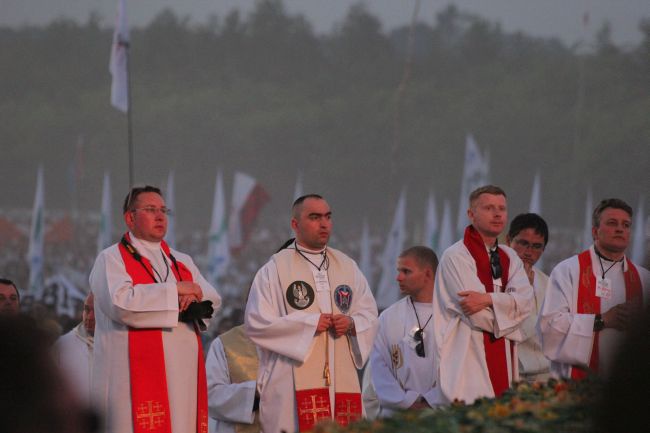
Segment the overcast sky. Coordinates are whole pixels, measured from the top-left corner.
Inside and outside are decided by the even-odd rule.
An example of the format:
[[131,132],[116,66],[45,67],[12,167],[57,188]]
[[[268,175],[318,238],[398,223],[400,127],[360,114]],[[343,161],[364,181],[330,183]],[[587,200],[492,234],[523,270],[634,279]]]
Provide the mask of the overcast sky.
[[[650,18],[650,0],[421,0],[420,20],[432,23],[436,12],[452,2],[462,10],[476,13],[492,21],[500,22],[505,31],[521,30],[531,35],[549,37],[559,37],[570,44],[582,39],[590,40],[605,21],[610,21],[613,40],[619,45],[636,45],[642,36],[638,29],[639,20],[643,17]],[[84,22],[92,11],[96,11],[107,26],[114,21],[117,0],[0,0],[0,25],[18,26],[23,24],[42,25],[62,16]],[[192,21],[203,22],[211,14],[223,16],[236,7],[247,13],[253,6],[256,0],[126,0],[130,25],[141,26],[146,24],[165,7],[170,8],[182,16],[190,16]],[[336,23],[342,20],[350,6],[359,0],[283,0],[289,13],[300,13],[306,16],[319,34],[329,32]],[[383,21],[385,30],[409,23],[415,0],[365,0],[366,7]],[[589,21],[586,29],[582,23],[585,12],[589,13]]]

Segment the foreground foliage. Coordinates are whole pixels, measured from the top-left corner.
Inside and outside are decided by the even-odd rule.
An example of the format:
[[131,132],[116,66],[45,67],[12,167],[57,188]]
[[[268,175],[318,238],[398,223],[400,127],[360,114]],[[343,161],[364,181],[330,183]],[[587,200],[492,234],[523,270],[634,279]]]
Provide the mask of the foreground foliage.
[[600,384],[593,380],[577,382],[550,380],[547,384],[538,383],[531,385],[527,383],[518,383],[501,397],[496,399],[483,398],[470,405],[458,402],[447,408],[435,410],[411,411],[402,412],[390,418],[372,421],[364,420],[344,428],[332,424],[320,425],[314,431],[318,433],[379,433],[400,432],[481,433],[568,432],[577,433],[594,431],[591,411],[596,396],[600,394]]

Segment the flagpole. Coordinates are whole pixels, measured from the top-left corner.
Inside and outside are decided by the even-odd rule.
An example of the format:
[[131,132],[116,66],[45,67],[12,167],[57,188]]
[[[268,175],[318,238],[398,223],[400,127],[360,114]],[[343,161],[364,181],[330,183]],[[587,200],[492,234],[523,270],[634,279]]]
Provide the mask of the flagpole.
[[128,41],[121,41],[125,49],[126,65],[127,96],[128,105],[127,108],[127,137],[129,157],[129,192],[133,188],[134,182],[135,163],[134,162],[134,149],[132,135],[132,98],[130,72],[130,58],[129,53],[130,45]]

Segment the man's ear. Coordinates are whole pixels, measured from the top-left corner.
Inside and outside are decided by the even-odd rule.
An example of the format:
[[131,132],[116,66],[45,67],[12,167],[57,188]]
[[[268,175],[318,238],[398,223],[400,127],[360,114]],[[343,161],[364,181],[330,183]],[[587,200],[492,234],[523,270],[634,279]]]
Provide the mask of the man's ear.
[[123,214],[125,223],[129,229],[132,229],[132,227],[134,224],[134,212],[128,211]]
[[298,223],[297,219],[293,217],[291,219],[291,228],[295,231],[293,232],[297,231]]

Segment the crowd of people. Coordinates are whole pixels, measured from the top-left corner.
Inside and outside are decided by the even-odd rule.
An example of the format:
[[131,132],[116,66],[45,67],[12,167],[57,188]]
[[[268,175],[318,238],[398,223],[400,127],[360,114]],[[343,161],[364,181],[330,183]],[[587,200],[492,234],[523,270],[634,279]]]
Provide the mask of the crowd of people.
[[[438,255],[428,247],[415,245],[403,250],[397,261],[396,289],[404,296],[380,315],[367,279],[349,255],[330,246],[333,214],[327,201],[316,193],[299,197],[292,205],[290,223],[295,237],[284,243],[255,273],[243,310],[225,297],[203,277],[192,257],[168,246],[165,239],[169,210],[159,189],[151,186],[132,188],[121,207],[126,229],[119,242],[100,252],[93,265],[80,323],[54,342],[40,326],[27,327],[48,350],[34,348],[35,359],[51,357],[57,367],[52,383],[65,389],[74,409],[58,416],[73,431],[198,433],[252,431],[271,433],[310,431],[323,420],[344,426],[363,417],[385,417],[398,410],[445,407],[455,401],[471,403],[478,398],[500,396],[514,381],[543,381],[553,376],[580,380],[590,374],[609,378],[625,334],[645,312],[650,293],[650,272],[627,258],[633,211],[622,199],[603,199],[592,212],[593,246],[559,263],[548,276],[536,267],[549,241],[549,227],[538,214],[519,214],[509,222],[506,192],[490,184],[474,190],[468,198],[468,222],[463,238]],[[0,278],[0,315],[20,319],[20,295],[13,281]],[[227,307],[231,311],[208,348],[205,335],[214,313]],[[19,432],[19,423],[11,420],[3,431]],[[3,349],[3,366],[17,362]]]

